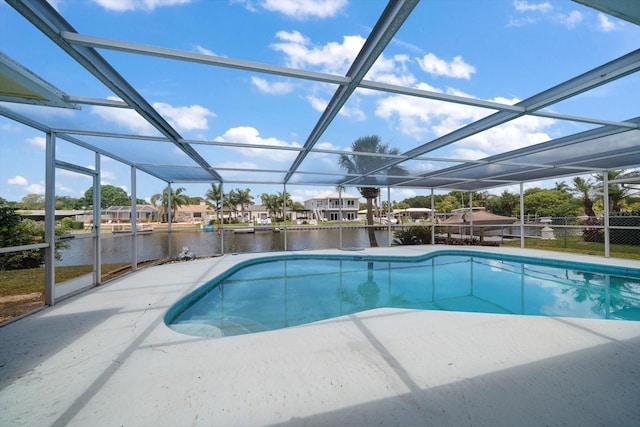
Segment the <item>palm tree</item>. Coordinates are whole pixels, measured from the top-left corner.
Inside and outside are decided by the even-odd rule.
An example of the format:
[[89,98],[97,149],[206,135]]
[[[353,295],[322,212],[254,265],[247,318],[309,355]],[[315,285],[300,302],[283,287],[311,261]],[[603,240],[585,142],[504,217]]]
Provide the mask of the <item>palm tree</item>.
[[[169,185],[160,193],[155,194],[151,196],[150,200],[153,205],[158,208],[161,217],[164,223],[168,220],[169,202]],[[186,194],[182,194],[185,189],[186,188],[180,187],[176,189],[171,189],[171,212],[173,221],[175,221],[177,207],[189,204],[189,198]],[[155,205],[160,200],[160,206]]]
[[[359,138],[353,142],[351,147],[353,154],[340,156],[339,163],[340,167],[349,173],[362,174],[370,171],[379,167],[389,159],[379,156],[361,155],[357,153],[365,153],[395,155],[400,153],[398,149],[389,149],[388,144],[382,144],[379,136],[373,135]],[[371,247],[377,247],[378,245],[375,235],[375,231],[373,227],[373,205],[374,201],[380,194],[380,187],[359,187],[358,190],[362,196],[366,199],[367,209],[367,216],[368,234]],[[406,175],[407,171],[400,166],[393,166],[388,169],[377,172],[377,174],[400,175]]]
[[223,198],[222,189],[222,184],[211,184],[211,188],[205,193],[205,199],[208,205],[212,207],[216,211],[218,218],[220,218],[221,210],[221,199]]
[[260,196],[261,202],[264,207],[268,213],[275,217],[278,211],[278,204],[277,197],[278,196],[266,193],[264,193]]
[[[286,192],[284,193],[279,191],[276,197],[277,209],[278,214],[282,214],[283,218],[284,216],[284,207],[291,209],[293,204],[290,193]],[[286,217],[284,220],[286,221]]]
[[[555,182],[554,186],[554,190],[564,192],[571,192],[572,190],[570,186],[563,181],[558,181],[560,182]],[[574,180],[574,185],[575,183],[575,178]]]
[[286,199],[286,206],[290,208],[293,203],[291,197],[289,193],[284,193],[280,192],[275,195],[264,193],[260,196],[262,204],[265,208],[272,216],[277,217],[283,215],[283,206],[285,203],[285,197]]
[[250,194],[250,190],[251,189],[247,188],[243,190],[237,190],[236,196],[236,203],[240,206],[241,214],[244,221],[244,210],[248,207],[254,205],[254,197]]
[[579,176],[573,178],[573,187],[568,189],[570,192],[582,195],[582,199],[584,208],[585,215],[589,217],[596,217],[595,213],[593,210],[593,201],[590,196],[594,189],[594,187],[590,179],[585,179]]
[[[627,187],[617,184],[613,184],[609,183],[608,188],[610,210],[613,212],[620,212],[623,207],[623,200],[629,195],[630,189]],[[618,179],[626,178],[636,176],[636,172],[627,172],[620,170],[607,170],[608,182]],[[593,177],[601,184],[601,188],[604,188],[604,174],[597,174]],[[604,191],[603,189],[600,195],[604,196]]]

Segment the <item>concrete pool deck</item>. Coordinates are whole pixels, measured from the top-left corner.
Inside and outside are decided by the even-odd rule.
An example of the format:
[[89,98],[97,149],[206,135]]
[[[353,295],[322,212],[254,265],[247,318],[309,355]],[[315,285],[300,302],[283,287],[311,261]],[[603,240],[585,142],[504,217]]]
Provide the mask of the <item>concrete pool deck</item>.
[[[168,328],[162,321],[167,309],[181,297],[235,263],[257,255],[239,254],[146,268],[80,294],[0,328],[0,426],[182,426],[345,425],[382,426],[433,425],[442,426],[637,425],[640,418],[640,322],[390,309],[378,309],[297,327],[247,335],[210,339],[181,335]],[[508,252],[531,256],[593,262],[640,268],[640,262],[512,249]],[[444,248],[439,245],[365,249],[357,254],[417,254]],[[346,253],[325,250],[304,253]],[[489,248],[493,252],[503,252],[502,248]]]

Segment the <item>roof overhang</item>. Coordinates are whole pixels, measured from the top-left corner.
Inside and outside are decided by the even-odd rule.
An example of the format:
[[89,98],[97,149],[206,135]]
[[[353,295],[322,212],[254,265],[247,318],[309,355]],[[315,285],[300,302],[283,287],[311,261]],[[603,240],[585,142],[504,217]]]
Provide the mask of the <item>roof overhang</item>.
[[62,108],[79,109],[79,106],[66,101],[66,95],[61,91],[32,72],[0,52],[0,101],[31,104]]
[[583,4],[586,6],[599,10],[605,13],[638,25],[640,25],[640,2],[637,0],[574,0],[575,2]]

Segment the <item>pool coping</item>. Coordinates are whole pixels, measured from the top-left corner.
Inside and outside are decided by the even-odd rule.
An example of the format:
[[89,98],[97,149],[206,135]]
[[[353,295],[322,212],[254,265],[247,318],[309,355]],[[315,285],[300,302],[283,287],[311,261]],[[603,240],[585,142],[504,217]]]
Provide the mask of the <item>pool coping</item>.
[[[589,424],[628,425],[640,418],[640,368],[640,322],[390,309],[378,309],[291,328],[217,339],[190,337],[171,330],[163,323],[164,314],[174,302],[225,269],[244,260],[274,253],[232,255],[147,268],[82,293],[0,329],[0,425],[252,425],[338,425],[348,420],[350,425],[494,425]],[[418,246],[364,249],[357,254],[419,254],[443,247]],[[563,259],[629,268],[640,268],[640,262],[562,254]],[[494,248],[476,250],[558,259],[558,253]],[[326,254],[345,253],[339,250],[297,251],[301,253]]]

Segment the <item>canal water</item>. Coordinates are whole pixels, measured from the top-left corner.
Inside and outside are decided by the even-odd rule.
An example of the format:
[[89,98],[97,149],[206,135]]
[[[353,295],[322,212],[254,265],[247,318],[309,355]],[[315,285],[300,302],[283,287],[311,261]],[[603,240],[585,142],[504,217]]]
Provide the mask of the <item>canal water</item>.
[[[175,257],[186,246],[197,257],[205,257],[221,254],[221,237],[215,232],[205,232],[198,230],[172,232],[170,241],[166,232],[156,232],[138,235],[138,261]],[[265,252],[285,250],[285,233],[282,229],[280,232],[266,231],[257,231],[253,233],[236,233],[229,231],[224,232],[224,253]],[[336,228],[296,230],[286,230],[286,250],[292,250],[340,248],[340,230]],[[131,262],[132,236],[114,234],[101,237],[101,256],[103,264]],[[61,259],[55,263],[59,266],[93,264],[92,238],[75,238],[67,241],[69,247],[60,251]],[[342,228],[342,248],[369,247],[368,235],[365,228]],[[376,230],[376,237],[379,246],[387,246],[389,242],[388,230]]]

